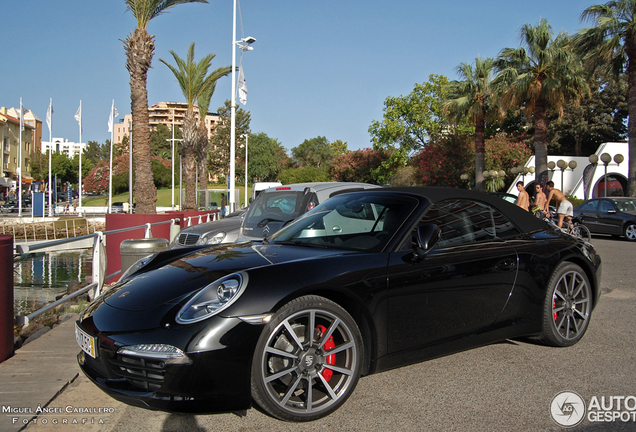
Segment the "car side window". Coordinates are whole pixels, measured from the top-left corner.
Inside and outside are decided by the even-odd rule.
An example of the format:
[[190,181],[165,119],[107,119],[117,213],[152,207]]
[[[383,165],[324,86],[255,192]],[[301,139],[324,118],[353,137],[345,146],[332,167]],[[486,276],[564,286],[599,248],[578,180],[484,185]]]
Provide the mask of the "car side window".
[[608,201],[605,200],[601,201],[600,211],[602,212],[606,212],[614,209],[613,205]]
[[450,246],[492,239],[496,236],[492,214],[490,208],[472,201],[455,199],[440,202],[432,206],[421,220],[421,224],[432,223],[436,224],[442,231],[442,236],[438,246]]
[[597,210],[599,201],[597,200],[592,200],[582,206],[581,210],[590,211],[595,211]]

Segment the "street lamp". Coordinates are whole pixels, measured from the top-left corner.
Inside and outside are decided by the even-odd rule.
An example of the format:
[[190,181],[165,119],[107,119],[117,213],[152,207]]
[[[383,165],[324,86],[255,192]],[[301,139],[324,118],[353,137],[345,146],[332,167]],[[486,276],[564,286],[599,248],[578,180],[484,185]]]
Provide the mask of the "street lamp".
[[[600,158],[604,165],[605,170],[604,177],[604,197],[607,197],[607,168],[612,159],[611,155],[607,153],[603,153]],[[616,154],[614,157],[614,162],[618,165],[624,161],[624,158],[622,154]],[[590,158],[591,161],[591,155]]]
[[230,212],[235,211],[235,147],[236,133],[235,129],[236,117],[236,107],[235,109],[236,99],[236,46],[240,47],[242,51],[252,50],[254,48],[249,46],[257,40],[252,37],[245,37],[238,41],[236,39],[236,24],[237,0],[234,0],[233,5],[233,25],[232,48],[232,65],[231,74],[232,78],[231,113],[231,131],[230,154],[230,183],[229,187],[230,201],[229,199]]

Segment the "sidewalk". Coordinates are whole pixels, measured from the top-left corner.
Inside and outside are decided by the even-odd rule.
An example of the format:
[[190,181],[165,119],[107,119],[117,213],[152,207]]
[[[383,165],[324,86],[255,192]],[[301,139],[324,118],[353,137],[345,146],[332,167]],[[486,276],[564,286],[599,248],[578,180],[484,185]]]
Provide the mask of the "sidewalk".
[[35,415],[38,407],[44,408],[57,394],[78,377],[81,372],[76,359],[79,348],[75,340],[74,327],[78,315],[76,314],[69,319],[37,339],[18,350],[12,358],[0,363],[0,432],[20,431]]

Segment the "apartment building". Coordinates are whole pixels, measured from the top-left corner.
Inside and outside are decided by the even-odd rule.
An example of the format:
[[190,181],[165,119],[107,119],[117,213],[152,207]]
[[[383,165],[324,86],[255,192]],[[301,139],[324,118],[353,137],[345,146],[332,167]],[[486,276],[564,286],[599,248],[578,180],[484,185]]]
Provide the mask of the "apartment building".
[[[149,107],[149,122],[151,131],[156,129],[158,125],[163,124],[172,130],[173,119],[176,126],[182,127],[187,107],[187,103],[169,102],[160,102]],[[132,114],[127,114],[119,122],[114,125],[114,143],[121,143],[124,136],[129,137],[129,131],[132,126]],[[216,114],[208,113],[204,119],[209,138],[212,134],[216,123],[220,121],[220,117]],[[199,119],[198,109],[195,105],[195,117]]]

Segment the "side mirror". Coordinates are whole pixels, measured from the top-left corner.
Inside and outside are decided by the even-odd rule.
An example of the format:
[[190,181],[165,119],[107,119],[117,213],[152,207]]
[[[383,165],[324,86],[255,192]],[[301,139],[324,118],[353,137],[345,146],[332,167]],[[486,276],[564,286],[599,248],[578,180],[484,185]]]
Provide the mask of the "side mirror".
[[416,235],[416,240],[417,244],[414,251],[415,258],[419,260],[423,259],[426,254],[438,243],[441,238],[441,230],[436,224],[427,224],[417,228]]

